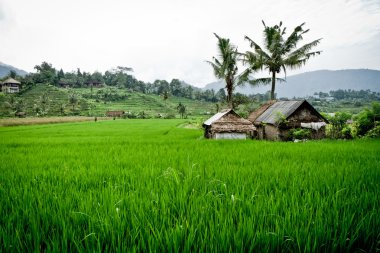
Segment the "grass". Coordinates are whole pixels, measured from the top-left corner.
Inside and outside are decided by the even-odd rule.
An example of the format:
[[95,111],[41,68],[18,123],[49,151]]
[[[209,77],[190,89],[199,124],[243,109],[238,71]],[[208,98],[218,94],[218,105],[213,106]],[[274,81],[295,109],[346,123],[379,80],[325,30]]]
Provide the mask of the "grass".
[[379,250],[380,232],[380,189],[380,140],[350,141],[320,141],[301,143],[288,143],[249,141],[216,141],[203,139],[201,130],[184,127],[195,123],[182,120],[117,120],[112,121],[70,123],[51,125],[4,127],[0,129],[0,251],[209,251],[224,252],[228,251],[249,252],[285,251],[294,252],[341,252],[358,251],[375,252]]

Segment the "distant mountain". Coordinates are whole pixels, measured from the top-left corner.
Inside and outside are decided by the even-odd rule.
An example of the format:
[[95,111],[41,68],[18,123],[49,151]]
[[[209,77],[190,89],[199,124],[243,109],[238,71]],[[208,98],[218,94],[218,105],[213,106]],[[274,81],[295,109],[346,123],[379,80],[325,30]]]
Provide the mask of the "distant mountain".
[[0,78],[2,78],[8,75],[11,70],[14,70],[18,75],[23,76],[27,75],[29,73],[25,71],[17,68],[10,65],[5,64],[1,62],[0,63]]
[[[359,90],[368,90],[380,92],[380,70],[360,69],[352,69],[350,70],[338,70],[334,71],[328,70],[322,70],[303,73],[298,75],[288,76],[286,82],[280,83],[276,83],[276,89],[277,97],[286,97],[290,98],[295,97],[305,97],[309,95],[312,95],[316,92],[328,92],[332,90],[344,89]],[[247,94],[264,93],[270,89],[270,85],[265,85],[253,88],[247,84],[245,87],[240,87],[236,89],[236,92]],[[206,85],[203,89],[213,89],[217,91],[221,88],[224,88],[224,82],[222,81],[211,83]]]

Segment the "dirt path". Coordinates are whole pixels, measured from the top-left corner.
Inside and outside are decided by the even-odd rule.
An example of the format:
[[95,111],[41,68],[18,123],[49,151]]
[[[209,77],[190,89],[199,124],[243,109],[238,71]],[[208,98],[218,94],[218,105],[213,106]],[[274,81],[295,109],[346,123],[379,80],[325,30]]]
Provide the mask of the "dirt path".
[[[0,126],[13,126],[24,125],[45,124],[57,123],[74,122],[93,121],[96,119],[93,117],[83,117],[77,116],[75,117],[57,117],[35,118],[8,118],[0,119]],[[113,118],[101,117],[97,117],[97,120],[109,120]]]

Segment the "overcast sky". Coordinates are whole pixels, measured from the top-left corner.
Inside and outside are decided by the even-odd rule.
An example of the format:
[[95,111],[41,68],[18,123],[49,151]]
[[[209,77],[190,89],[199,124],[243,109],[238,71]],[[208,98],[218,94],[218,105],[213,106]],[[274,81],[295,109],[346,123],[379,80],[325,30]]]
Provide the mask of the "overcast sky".
[[244,37],[245,34],[261,44],[263,27],[261,20],[265,21],[267,25],[273,25],[283,21],[289,32],[297,25],[306,22],[305,27],[311,29],[302,43],[306,43],[318,38],[324,38],[318,48],[324,52],[310,61],[300,70],[287,74],[323,69],[336,69],[363,68],[380,69],[380,0],[235,0],[70,0],[0,0],[0,61],[31,72],[36,65],[44,61],[51,63],[56,68],[71,71],[79,68],[83,71],[105,71],[117,66],[133,67],[136,78],[145,81],[178,78],[196,86],[202,86],[216,80],[210,66],[205,62],[217,54],[215,33],[228,38],[242,51],[249,49]]

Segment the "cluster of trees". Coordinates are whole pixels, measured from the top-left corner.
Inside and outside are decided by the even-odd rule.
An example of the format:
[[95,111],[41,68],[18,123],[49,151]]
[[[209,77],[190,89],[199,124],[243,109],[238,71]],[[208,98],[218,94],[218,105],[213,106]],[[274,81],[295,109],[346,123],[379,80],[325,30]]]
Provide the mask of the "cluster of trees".
[[334,90],[329,92],[329,94],[320,92],[318,95],[321,97],[327,97],[328,95],[333,98],[337,100],[350,100],[357,99],[370,100],[374,101],[376,100],[380,100],[380,93],[375,92],[368,90],[358,90],[360,91],[350,89],[346,90],[339,89],[334,91]]
[[349,139],[359,137],[380,137],[380,103],[376,102],[373,102],[371,108],[367,108],[361,111],[361,112],[354,116],[346,112],[338,112],[333,115],[324,115],[329,120],[330,124],[327,130],[327,135],[331,138],[337,139],[342,138]]
[[[321,39],[318,39],[297,48],[299,42],[303,39],[303,35],[310,30],[303,28],[304,23],[296,27],[286,39],[286,27],[282,27],[282,22],[274,26],[267,26],[263,20],[264,30],[264,47],[260,47],[259,44],[246,35],[245,38],[253,50],[242,53],[237,50],[237,47],[232,44],[229,39],[220,37],[216,34],[218,50],[218,57],[213,57],[212,61],[209,61],[217,78],[225,80],[227,92],[227,97],[230,107],[233,107],[233,91],[235,87],[247,82],[253,85],[263,84],[267,84],[271,83],[271,99],[275,99],[275,89],[276,81],[281,80],[276,77],[282,71],[286,72],[286,68],[294,69],[299,68],[305,64],[310,57],[320,54],[322,51],[312,51],[313,48],[319,44]],[[251,77],[252,74],[263,69],[268,70],[272,77],[267,78],[259,78],[255,79]],[[247,67],[241,72],[238,71],[238,62],[240,62]]]
[[[154,94],[159,95],[166,99],[171,96],[181,97],[211,102],[221,102],[226,100],[226,94],[224,88],[217,91],[211,89],[204,91],[198,88],[185,84],[178,79],[173,79],[169,82],[165,80],[156,80],[152,83],[138,80],[132,75],[133,69],[128,67],[118,67],[107,71],[103,74],[96,71],[92,73],[79,70],[65,73],[62,69],[58,70],[46,61],[41,64],[35,66],[36,73],[32,73],[24,77],[17,77],[22,80],[23,87],[23,91],[41,83],[47,83],[59,87],[82,88],[90,88],[106,86],[112,88],[126,89],[131,92],[139,92],[147,94]],[[109,101],[124,99],[113,92],[102,92],[105,94],[94,94],[94,96],[100,97],[102,100]],[[17,73],[9,73],[15,78]]]

